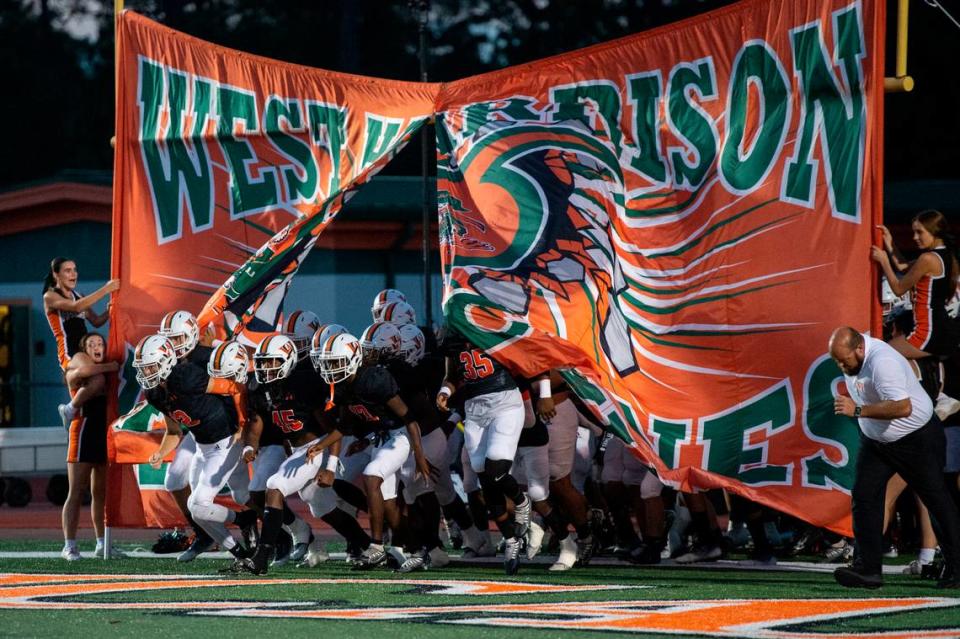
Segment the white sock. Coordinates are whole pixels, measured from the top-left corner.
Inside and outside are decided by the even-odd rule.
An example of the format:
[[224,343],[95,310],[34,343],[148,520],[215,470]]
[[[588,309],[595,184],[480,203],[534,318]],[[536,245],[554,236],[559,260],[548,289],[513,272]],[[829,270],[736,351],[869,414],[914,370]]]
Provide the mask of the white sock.
[[96,543],[97,547],[103,547],[104,545],[104,538],[102,537],[97,537],[96,539]]
[[222,548],[228,551],[236,546],[237,546],[237,541],[231,536],[229,536],[220,544]]
[[931,548],[921,548],[919,552],[918,558],[921,564],[928,564],[933,562],[935,555],[935,549]]
[[76,550],[77,548],[77,544],[75,539],[67,539],[69,540],[65,540],[64,548],[70,550]]
[[310,526],[298,516],[291,525],[283,527],[291,534],[295,544],[308,543],[310,538],[311,530]]

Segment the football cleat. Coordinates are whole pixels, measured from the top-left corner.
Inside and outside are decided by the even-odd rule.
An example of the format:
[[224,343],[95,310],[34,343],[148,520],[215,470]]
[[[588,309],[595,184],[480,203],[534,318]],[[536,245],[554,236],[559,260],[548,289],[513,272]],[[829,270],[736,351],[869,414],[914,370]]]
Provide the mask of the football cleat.
[[353,570],[370,570],[387,561],[387,554],[382,544],[371,544],[359,557],[357,561],[353,565]]
[[516,533],[518,537],[525,537],[531,521],[531,515],[532,501],[524,493],[524,500],[519,504],[515,505],[514,519],[516,528]]
[[522,541],[519,537],[512,537],[506,540],[504,550],[504,570],[506,574],[511,576],[518,573],[520,562],[520,553]]
[[267,573],[269,564],[275,550],[272,546],[266,545],[260,545],[257,549],[253,556],[244,558],[240,560],[240,565],[243,571],[249,572],[256,575],[262,575]]
[[576,541],[569,535],[560,541],[560,551],[557,561],[548,569],[551,571],[566,571],[572,569],[577,560],[578,548]]
[[288,563],[292,560],[291,556],[294,546],[292,538],[286,531],[281,529],[274,545],[274,552],[273,559],[270,565],[276,567],[280,567]]
[[539,552],[541,548],[545,532],[543,528],[539,524],[534,521],[531,521],[527,534],[526,554],[528,559],[534,559]]
[[196,537],[189,547],[176,558],[178,562],[184,563],[193,561],[198,555],[211,549],[214,544],[214,540],[209,537],[199,538],[201,537]]
[[593,556],[595,543],[593,535],[589,535],[581,539],[576,539],[577,549],[577,565],[582,566],[588,565]]
[[395,546],[391,546],[386,549],[387,556],[386,563],[389,568],[396,570],[407,560],[408,556],[403,550],[404,549]]
[[395,571],[399,573],[408,573],[416,571],[423,571],[428,570],[431,566],[430,559],[430,555],[423,551],[421,551],[408,557]]
[[329,555],[326,551],[323,544],[320,539],[311,537],[311,541],[307,546],[307,550],[306,555],[303,560],[297,566],[312,568],[329,560]]

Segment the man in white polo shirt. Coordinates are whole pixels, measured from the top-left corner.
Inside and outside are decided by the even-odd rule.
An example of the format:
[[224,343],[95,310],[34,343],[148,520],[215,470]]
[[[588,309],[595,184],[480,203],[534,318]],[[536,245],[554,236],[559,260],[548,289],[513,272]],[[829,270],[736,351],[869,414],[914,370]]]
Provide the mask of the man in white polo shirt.
[[853,525],[858,552],[852,567],[840,567],[833,573],[838,583],[847,587],[877,588],[882,586],[882,531],[885,493],[888,480],[894,473],[899,473],[927,507],[946,562],[946,571],[937,586],[960,589],[960,514],[945,486],[943,474],[946,447],[943,427],[934,414],[931,400],[921,387],[908,361],[883,341],[864,335],[849,327],[839,327],[833,333],[829,342],[830,354],[844,373],[850,397],[838,395],[835,400],[835,413],[857,418],[861,432],[861,446],[856,465],[856,476],[852,493]]

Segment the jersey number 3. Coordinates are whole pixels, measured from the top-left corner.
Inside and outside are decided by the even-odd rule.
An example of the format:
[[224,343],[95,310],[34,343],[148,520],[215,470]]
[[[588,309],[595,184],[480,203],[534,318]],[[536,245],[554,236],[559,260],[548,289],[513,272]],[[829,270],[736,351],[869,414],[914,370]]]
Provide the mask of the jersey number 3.
[[286,410],[276,410],[272,411],[272,417],[274,425],[281,429],[285,433],[300,431],[303,427],[303,422],[294,418],[294,410],[288,409]]
[[474,349],[473,350],[460,352],[459,360],[463,368],[463,375],[465,380],[472,381],[485,378],[493,374],[494,370],[493,362],[490,357],[480,350]]

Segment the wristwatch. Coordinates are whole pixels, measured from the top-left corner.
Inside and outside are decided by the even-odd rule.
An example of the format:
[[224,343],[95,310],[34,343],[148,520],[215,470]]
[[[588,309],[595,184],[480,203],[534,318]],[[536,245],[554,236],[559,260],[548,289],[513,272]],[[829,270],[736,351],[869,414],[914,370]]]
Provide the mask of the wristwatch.
[[862,408],[860,405],[856,405],[854,411],[853,416],[854,418],[858,418],[861,416]]

